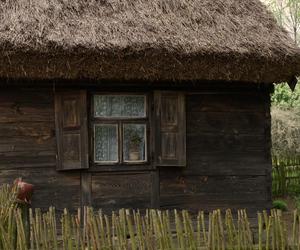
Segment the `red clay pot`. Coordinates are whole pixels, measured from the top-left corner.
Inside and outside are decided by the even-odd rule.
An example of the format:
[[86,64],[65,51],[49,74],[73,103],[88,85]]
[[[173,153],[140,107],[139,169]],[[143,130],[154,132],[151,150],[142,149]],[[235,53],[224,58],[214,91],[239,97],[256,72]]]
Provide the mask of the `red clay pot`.
[[31,184],[25,182],[20,178],[19,178],[14,181],[15,186],[16,184],[18,189],[17,194],[17,198],[19,202],[24,203],[31,204],[31,199],[33,194],[34,186]]

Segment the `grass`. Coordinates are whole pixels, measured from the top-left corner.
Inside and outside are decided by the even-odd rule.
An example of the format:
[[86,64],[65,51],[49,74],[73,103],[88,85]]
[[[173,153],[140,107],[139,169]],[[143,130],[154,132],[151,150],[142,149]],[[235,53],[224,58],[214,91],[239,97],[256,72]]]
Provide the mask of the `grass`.
[[281,200],[274,200],[273,203],[273,208],[276,209],[283,211],[287,211],[288,207],[287,203],[285,201]]

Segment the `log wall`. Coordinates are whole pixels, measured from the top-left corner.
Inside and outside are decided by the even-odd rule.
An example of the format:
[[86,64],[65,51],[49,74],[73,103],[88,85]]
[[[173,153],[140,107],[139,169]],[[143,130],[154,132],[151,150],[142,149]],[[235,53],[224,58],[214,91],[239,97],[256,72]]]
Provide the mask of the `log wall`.
[[0,91],[0,97],[0,183],[12,183],[15,178],[21,177],[26,181],[35,185],[35,189],[32,203],[34,207],[39,207],[45,209],[52,205],[56,206],[59,211],[65,207],[74,209],[80,206],[80,176],[79,172],[68,173],[56,172],[56,148],[55,135],[54,112],[54,100],[53,91],[49,88],[44,89],[30,88],[7,88]]
[[54,113],[54,96],[51,88],[4,88],[0,93],[0,183],[11,183],[16,177],[22,177],[27,181],[35,185],[35,192],[32,206],[46,208],[53,204],[59,210],[65,207],[74,209],[83,204],[90,204],[96,207],[101,207],[108,211],[122,207],[140,208],[157,207],[165,209],[184,208],[194,211],[201,209],[209,210],[215,208],[247,208],[253,213],[258,209],[269,208],[271,201],[271,181],[269,92],[254,87],[249,91],[239,90],[229,91],[192,91],[188,93],[186,98],[187,134],[186,140],[187,146],[187,168],[162,167],[156,170],[149,166],[140,169],[132,168],[115,170],[111,167],[79,171],[56,172],[56,151]]
[[269,207],[271,202],[270,187],[270,173],[271,169],[269,141],[270,118],[269,111],[269,95],[265,93],[256,91],[244,93],[215,93],[188,95],[187,100],[187,166],[185,170],[171,169],[160,169],[160,206],[167,209],[178,207],[194,210],[202,209],[207,210],[215,208],[247,208],[255,213],[257,209]]

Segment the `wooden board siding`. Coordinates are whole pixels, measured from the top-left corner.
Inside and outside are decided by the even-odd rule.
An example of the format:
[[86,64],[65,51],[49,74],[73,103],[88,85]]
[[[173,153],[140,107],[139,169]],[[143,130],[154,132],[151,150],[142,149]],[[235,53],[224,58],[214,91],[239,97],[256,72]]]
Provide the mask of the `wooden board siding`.
[[226,208],[230,207],[235,208],[249,208],[255,204],[255,206],[262,207],[265,203],[267,196],[267,190],[264,188],[266,179],[265,176],[213,176],[191,175],[184,175],[175,172],[171,174],[163,173],[160,176],[161,186],[160,184],[161,201],[160,208],[169,209],[180,208],[193,210],[196,213],[199,209],[208,210],[212,208]]
[[216,208],[247,208],[254,213],[258,209],[267,208],[270,204],[270,190],[266,184],[269,180],[271,166],[269,149],[266,145],[267,131],[270,121],[266,106],[269,102],[269,95],[263,92],[252,92],[248,93],[224,94],[220,93],[188,95],[187,100],[187,168],[180,170],[176,168],[169,170],[160,168],[160,207],[165,209],[182,208],[193,210],[203,209],[208,210]]
[[21,169],[27,167],[34,167],[55,166],[55,143],[54,120],[53,97],[49,89],[44,90],[28,89],[25,88],[21,89],[8,89],[0,91],[0,169]]
[[[218,90],[211,87],[204,92],[196,94],[196,90],[186,96],[186,127],[187,131],[186,140],[186,167],[162,167],[155,171],[152,158],[148,165],[121,166],[95,166],[87,170],[79,170],[64,172],[56,172],[56,151],[53,88],[4,88],[0,93],[0,183],[11,183],[16,177],[22,177],[35,185],[35,193],[33,199],[33,206],[45,208],[54,205],[59,209],[68,208],[76,208],[82,204],[90,204],[97,208],[102,208],[108,212],[122,207],[142,209],[152,207],[159,207],[164,209],[183,208],[195,211],[199,209],[210,210],[216,208],[248,208],[251,213],[269,207],[271,200],[271,181],[270,134],[269,96],[266,92],[255,87],[246,89],[225,88]],[[154,139],[153,133],[149,138],[151,151],[153,151]]]
[[210,94],[191,95],[187,97],[187,149],[188,167],[184,173],[211,175],[266,175],[266,171],[270,166],[270,162],[268,156],[271,152],[266,152],[266,135],[265,130],[270,122],[267,117],[268,115],[265,110],[265,102],[267,102],[269,97],[263,93],[255,93],[244,94],[240,93],[234,94]]
[[80,182],[79,173],[61,173],[56,171],[54,167],[52,168],[46,167],[48,168],[28,168],[20,170],[21,169],[5,170],[0,170],[0,183],[12,183],[15,178],[22,177],[24,181],[34,184],[34,193],[33,197],[32,202],[33,207],[38,207],[44,210],[49,208],[49,206],[55,206],[58,211],[63,211],[64,208],[67,208],[71,210],[74,210],[80,207]]
[[102,208],[106,211],[115,210],[119,208],[136,208],[143,209],[151,207],[151,174],[142,172],[132,172],[134,173],[126,172],[118,172],[116,173],[108,173],[96,174],[96,173],[92,175],[92,205],[97,208]]
[[65,208],[76,208],[80,206],[80,172],[64,173],[59,173],[55,170],[56,166],[56,150],[55,135],[54,112],[54,99],[51,88],[41,89],[33,88],[12,88],[10,89],[1,89],[0,95],[0,183],[12,183],[15,178],[21,177],[26,181],[35,185],[35,189],[32,203],[33,207],[40,207],[45,210],[50,206],[56,206],[59,211]]

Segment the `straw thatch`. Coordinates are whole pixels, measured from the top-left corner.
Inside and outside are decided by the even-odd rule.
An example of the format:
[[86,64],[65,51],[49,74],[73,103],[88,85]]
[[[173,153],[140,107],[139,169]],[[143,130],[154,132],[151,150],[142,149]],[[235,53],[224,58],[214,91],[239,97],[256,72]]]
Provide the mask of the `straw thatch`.
[[276,82],[289,80],[300,73],[300,49],[296,47],[286,33],[279,27],[264,5],[257,0],[89,0],[0,0],[0,77],[16,78],[47,79],[59,78],[70,79],[86,78],[93,79],[122,79],[165,80],[224,80],[262,82]]

